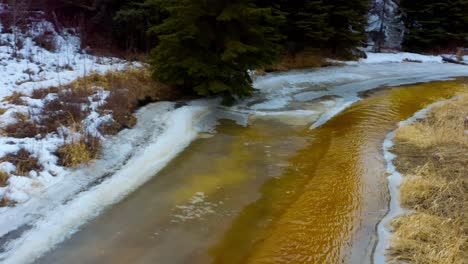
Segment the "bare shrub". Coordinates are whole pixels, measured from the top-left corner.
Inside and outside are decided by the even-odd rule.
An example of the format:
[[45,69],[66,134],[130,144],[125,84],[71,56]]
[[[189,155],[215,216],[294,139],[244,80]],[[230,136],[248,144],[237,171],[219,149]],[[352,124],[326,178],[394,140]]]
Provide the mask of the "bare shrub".
[[51,32],[44,32],[46,33],[37,36],[33,38],[33,40],[38,46],[43,48],[48,51],[53,52],[57,51],[57,47],[56,47],[54,34]]
[[45,98],[48,94],[53,93],[58,93],[58,88],[56,87],[47,87],[49,88],[44,88],[36,89],[32,91],[31,98],[36,99],[41,99],[41,100]]
[[114,120],[105,122],[99,127],[99,131],[104,134],[111,135],[118,133],[121,129],[133,127],[136,123],[136,119],[133,114],[137,107],[145,103],[154,101],[175,99],[181,97],[181,92],[156,82],[152,78],[148,69],[143,68],[139,69],[128,69],[123,71],[109,72],[103,75],[95,73],[77,80],[71,84],[74,88],[88,89],[91,87],[102,87],[111,92],[105,104],[99,107],[102,112],[111,112]]
[[87,117],[90,111],[87,105],[89,103],[88,96],[92,93],[82,89],[74,89],[72,90],[60,91],[58,94],[58,98],[46,102],[41,112],[41,117],[40,126],[44,128],[48,132],[54,132],[61,126],[70,126],[83,120]]

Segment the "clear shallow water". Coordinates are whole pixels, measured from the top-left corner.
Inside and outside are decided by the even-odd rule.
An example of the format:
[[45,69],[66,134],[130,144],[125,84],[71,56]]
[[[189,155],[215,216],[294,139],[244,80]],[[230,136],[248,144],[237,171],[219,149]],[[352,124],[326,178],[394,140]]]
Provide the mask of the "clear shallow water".
[[460,81],[432,83],[382,90],[368,94],[366,98],[342,112],[317,129],[309,130],[309,125],[276,121],[272,119],[255,120],[246,128],[224,120],[218,127],[216,134],[196,141],[147,184],[85,226],[77,233],[36,263],[294,263],[339,263],[343,262],[368,263],[376,238],[374,228],[386,211],[388,199],[381,145],[386,134],[399,121],[406,119],[418,110],[435,101],[451,97],[460,89],[465,89]]

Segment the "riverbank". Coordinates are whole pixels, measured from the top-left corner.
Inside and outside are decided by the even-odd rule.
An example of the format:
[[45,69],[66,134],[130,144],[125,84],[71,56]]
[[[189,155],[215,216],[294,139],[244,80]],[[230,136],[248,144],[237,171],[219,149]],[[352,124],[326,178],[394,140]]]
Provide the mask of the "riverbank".
[[394,145],[390,151],[397,156],[393,161],[398,171],[403,175],[403,181],[400,189],[401,205],[408,213],[395,219],[391,223],[394,233],[388,253],[389,263],[465,263],[468,255],[468,209],[468,182],[466,177],[468,173],[468,138],[464,121],[468,113],[468,96],[466,92],[457,99],[449,101],[442,105],[435,107],[427,113],[426,118],[401,127],[395,132]]

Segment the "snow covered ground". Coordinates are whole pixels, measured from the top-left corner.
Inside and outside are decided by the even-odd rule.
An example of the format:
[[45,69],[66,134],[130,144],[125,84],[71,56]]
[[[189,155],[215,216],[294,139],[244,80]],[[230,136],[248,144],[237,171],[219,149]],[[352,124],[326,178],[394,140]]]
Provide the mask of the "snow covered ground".
[[[16,38],[21,40],[21,44],[15,48],[15,35],[0,23],[0,111],[0,128],[17,123],[20,118],[26,117],[33,120],[38,118],[45,104],[57,98],[57,94],[52,93],[43,98],[31,98],[33,91],[37,89],[49,87],[61,87],[66,90],[65,85],[78,78],[93,72],[102,73],[111,70],[119,70],[133,65],[125,61],[114,58],[101,58],[85,54],[79,50],[80,44],[79,38],[73,34],[71,29],[58,34],[51,23],[44,20],[40,20],[31,23],[28,30],[24,32],[18,32]],[[58,148],[78,135],[66,127],[62,127],[61,133],[51,133],[46,135],[26,138],[18,138],[10,136],[5,133],[0,137],[0,170],[11,175],[6,186],[0,188],[0,199],[12,203],[23,203],[29,200],[33,194],[61,181],[68,170],[57,164],[57,157],[53,154]],[[102,121],[108,120],[111,116],[98,113],[97,108],[104,103],[109,93],[96,86],[95,93],[88,98],[88,102],[83,104],[83,110],[89,111],[89,115],[83,122],[86,132],[99,137],[103,137],[96,129]],[[7,155],[16,153],[22,149],[27,150],[33,158],[38,159],[42,171],[30,171],[28,177],[15,175],[16,166],[10,162],[1,162],[1,158]],[[53,50],[48,50],[38,45],[34,40],[45,36],[47,37]],[[17,96],[16,101],[12,100],[12,95]],[[0,12],[5,9],[3,5]]]

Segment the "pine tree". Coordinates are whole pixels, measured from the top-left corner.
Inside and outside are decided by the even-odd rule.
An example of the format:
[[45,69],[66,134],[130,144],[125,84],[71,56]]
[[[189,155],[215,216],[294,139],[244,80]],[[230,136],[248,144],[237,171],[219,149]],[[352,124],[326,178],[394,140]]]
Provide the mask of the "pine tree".
[[369,9],[369,0],[323,0],[325,5],[329,6],[328,16],[329,26],[334,30],[328,42],[328,46],[332,48],[335,54],[340,56],[349,57],[349,55],[361,55],[355,53],[358,52],[356,48],[361,46],[366,37],[365,29],[367,22],[367,16]]
[[302,30],[306,41],[310,46],[317,47],[322,47],[325,45],[332,35],[333,31],[329,24],[329,17],[328,13],[331,7],[330,5],[326,5],[323,0],[309,0],[305,2],[302,10],[297,13],[297,20],[295,23],[298,28]]
[[129,51],[139,51],[137,50],[147,51],[156,45],[157,43],[156,37],[148,34],[147,31],[150,25],[156,25],[161,24],[166,15],[161,10],[160,6],[152,2],[141,0],[135,0],[137,1],[132,1],[122,6],[116,13],[113,18],[113,35],[119,42],[121,47],[123,47]]
[[468,0],[430,0],[424,1],[402,0],[401,3],[402,10],[404,11],[404,21],[407,28],[403,44],[405,49],[414,51],[435,50],[450,47],[454,47],[465,44],[468,36]]
[[365,27],[367,23],[367,16],[369,8],[369,0],[299,0],[295,1],[283,0],[256,0],[264,6],[277,6],[286,16],[287,20],[282,30],[283,33],[287,38],[286,46],[288,51],[294,53],[309,48],[320,48],[326,50],[331,49],[337,56],[348,56],[352,53],[356,53],[357,47],[362,46],[366,36]]
[[151,28],[150,32],[158,34],[160,43],[153,51],[150,58],[155,78],[164,83],[194,90],[199,95],[223,94],[226,98],[231,99],[235,96],[247,96],[253,91],[251,79],[247,71],[271,64],[277,55],[281,37],[277,30],[278,26],[284,19],[280,16],[274,16],[271,8],[259,8],[250,0],[234,0],[230,1],[208,0],[151,0],[160,4],[169,13],[169,17],[161,24]]

